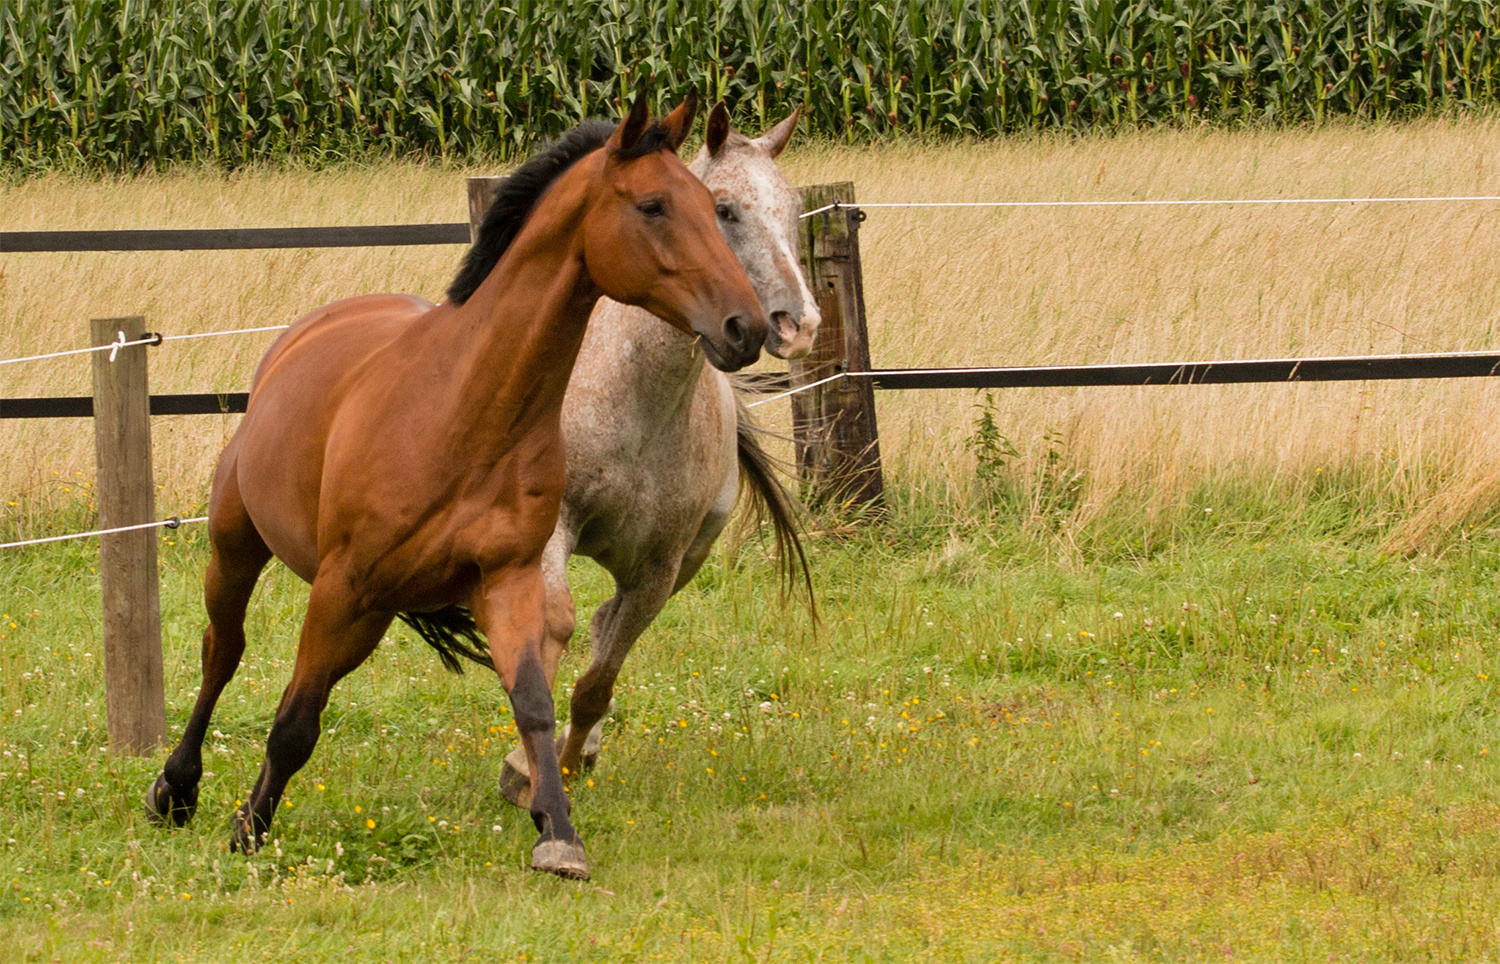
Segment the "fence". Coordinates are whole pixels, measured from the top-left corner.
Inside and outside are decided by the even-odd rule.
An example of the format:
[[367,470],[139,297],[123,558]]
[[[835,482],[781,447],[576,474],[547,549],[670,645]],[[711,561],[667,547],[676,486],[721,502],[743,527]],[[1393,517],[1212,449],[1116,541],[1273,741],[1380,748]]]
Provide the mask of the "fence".
[[[856,202],[852,183],[803,187],[804,214],[800,238],[803,267],[824,319],[810,355],[792,362],[788,373],[753,375],[745,387],[771,396],[755,406],[790,396],[798,469],[813,500],[840,503],[878,503],[883,491],[874,391],[881,390],[1230,384],[1389,379],[1490,377],[1500,374],[1500,352],[1105,365],[882,370],[872,368],[869,352],[858,231],[867,214]],[[155,520],[149,415],[244,413],[248,392],[149,395],[146,350],[167,340],[214,336],[233,332],[167,335],[146,332],[143,317],[93,320],[90,348],[44,355],[92,353],[94,378],[93,397],[0,398],[0,419],[92,417],[95,425],[101,529],[100,535],[104,610],[107,715],[111,746],[125,752],[148,752],[165,738],[155,527],[194,520]],[[467,187],[471,222],[350,227],[69,232],[0,232],[0,252],[210,250],[468,244],[496,178],[471,178]],[[1359,201],[1500,200],[1496,198],[1384,198]],[[1321,198],[1304,202],[1097,202],[1093,203],[1329,203]]]

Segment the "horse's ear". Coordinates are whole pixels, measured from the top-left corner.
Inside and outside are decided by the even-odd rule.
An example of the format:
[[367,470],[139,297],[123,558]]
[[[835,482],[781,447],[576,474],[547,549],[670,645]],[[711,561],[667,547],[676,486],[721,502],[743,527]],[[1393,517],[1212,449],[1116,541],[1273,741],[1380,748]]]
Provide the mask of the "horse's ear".
[[628,115],[616,129],[607,142],[607,146],[618,151],[625,151],[635,146],[647,128],[649,117],[648,99],[645,91],[641,90],[637,94]]
[[721,99],[713,107],[708,118],[706,138],[706,146],[710,157],[716,158],[723,149],[730,131],[730,118],[725,102]]
[[791,137],[801,113],[800,104],[790,116],[786,118],[764,133],[756,142],[765,147],[773,159],[779,156],[785,148]]
[[669,142],[674,152],[681,146],[691,128],[696,114],[698,99],[696,88],[691,88],[683,102],[661,120],[661,125],[667,130]]

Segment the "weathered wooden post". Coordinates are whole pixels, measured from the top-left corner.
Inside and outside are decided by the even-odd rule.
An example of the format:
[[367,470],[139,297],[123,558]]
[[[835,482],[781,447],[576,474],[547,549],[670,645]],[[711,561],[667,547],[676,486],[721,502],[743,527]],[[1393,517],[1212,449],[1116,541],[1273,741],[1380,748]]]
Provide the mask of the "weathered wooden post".
[[[805,212],[837,203],[841,206],[801,220],[801,253],[806,278],[822,313],[822,323],[810,355],[791,362],[791,380],[793,388],[811,384],[838,373],[869,371],[871,366],[866,323],[858,234],[863,213],[854,207],[854,186],[851,181],[800,188]],[[884,495],[872,381],[868,378],[840,378],[791,396],[797,464],[814,503],[877,504]]]
[[477,241],[479,228],[496,190],[505,179],[503,176],[471,176],[466,179],[471,245]]
[[[164,740],[166,727],[160,620],[156,529],[150,528],[101,536],[100,565],[103,594],[107,727],[112,750],[137,756],[152,753]],[[155,522],[146,345],[93,354],[93,395],[100,529]],[[128,342],[140,339],[145,331],[142,316],[91,320],[92,345],[100,346],[118,342],[120,332]]]

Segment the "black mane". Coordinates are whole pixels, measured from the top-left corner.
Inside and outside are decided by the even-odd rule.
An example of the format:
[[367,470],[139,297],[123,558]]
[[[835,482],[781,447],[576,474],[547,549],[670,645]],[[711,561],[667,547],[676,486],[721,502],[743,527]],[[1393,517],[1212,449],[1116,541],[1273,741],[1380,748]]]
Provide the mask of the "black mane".
[[[559,176],[584,156],[602,147],[617,127],[614,123],[588,119],[529,159],[502,183],[484,217],[476,241],[465,257],[455,278],[447,290],[447,297],[454,304],[463,304],[480,286],[520,231],[537,200]],[[626,159],[641,157],[670,146],[668,131],[659,122],[647,129],[631,148],[617,152],[618,156]]]

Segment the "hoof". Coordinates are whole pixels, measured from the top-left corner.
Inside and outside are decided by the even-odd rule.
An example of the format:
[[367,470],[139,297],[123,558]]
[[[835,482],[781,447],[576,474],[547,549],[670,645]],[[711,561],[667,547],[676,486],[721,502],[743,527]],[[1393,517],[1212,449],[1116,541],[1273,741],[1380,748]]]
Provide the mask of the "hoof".
[[508,759],[504,764],[499,780],[499,787],[502,794],[508,802],[524,810],[530,811],[533,797],[531,780],[528,773],[515,767]]
[[585,771],[591,771],[596,767],[598,756],[597,752],[590,754],[585,754],[582,758],[582,766]]
[[181,827],[187,824],[195,813],[198,800],[198,788],[195,786],[186,791],[178,791],[167,782],[164,775],[159,775],[145,795],[145,807],[148,819],[155,824]]
[[256,852],[264,841],[264,832],[258,835],[253,832],[252,825],[253,817],[243,811],[237,810],[231,819],[231,833],[229,843],[229,851],[250,856]]
[[584,848],[580,841],[540,840],[532,849],[532,870],[551,873],[568,879],[585,880],[589,879],[589,868]]

